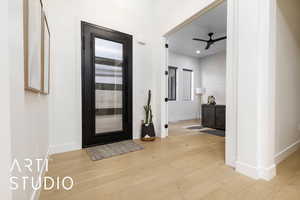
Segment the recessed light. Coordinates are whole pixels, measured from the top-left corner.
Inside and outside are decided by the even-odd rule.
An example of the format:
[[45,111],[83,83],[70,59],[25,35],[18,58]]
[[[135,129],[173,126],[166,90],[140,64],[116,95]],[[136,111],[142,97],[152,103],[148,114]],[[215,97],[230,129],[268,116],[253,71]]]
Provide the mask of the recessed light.
[[199,54],[202,52],[199,50],[197,50],[196,53]]

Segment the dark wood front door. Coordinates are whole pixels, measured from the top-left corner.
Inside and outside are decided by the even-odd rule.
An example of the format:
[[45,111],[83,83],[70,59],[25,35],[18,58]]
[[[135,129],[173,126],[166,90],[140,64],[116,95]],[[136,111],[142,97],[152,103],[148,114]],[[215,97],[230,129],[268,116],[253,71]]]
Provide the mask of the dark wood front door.
[[101,27],[84,22],[81,24],[82,32],[82,134],[83,148],[91,146],[116,142],[124,140],[132,139],[132,36],[127,34]]

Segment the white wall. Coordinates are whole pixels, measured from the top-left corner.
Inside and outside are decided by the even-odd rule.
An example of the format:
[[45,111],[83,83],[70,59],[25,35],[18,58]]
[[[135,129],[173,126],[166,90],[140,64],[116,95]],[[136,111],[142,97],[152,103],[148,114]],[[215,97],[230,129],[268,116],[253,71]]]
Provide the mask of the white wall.
[[200,77],[199,58],[191,57],[172,52],[169,51],[168,56],[168,61],[170,66],[177,67],[177,97],[176,101],[169,101],[168,106],[168,116],[169,122],[172,122],[182,120],[196,119],[199,118],[200,108],[200,103],[197,95],[193,94],[193,101],[183,101],[182,95],[184,90],[182,80],[183,76],[182,71],[183,68],[193,70],[194,78],[194,88],[200,87]]
[[[143,105],[145,105],[147,100],[147,93],[148,89],[153,89],[154,80],[153,75],[151,53],[151,47],[152,21],[153,1],[130,0],[126,1],[119,0],[103,1],[94,0],[76,1],[71,1],[52,0],[44,2],[48,16],[51,34],[52,46],[52,69],[53,85],[51,89],[52,96],[51,103],[51,151],[54,153],[78,149],[80,149],[82,144],[81,109],[81,28],[80,24],[81,20],[116,30],[133,35],[133,134],[134,138],[138,138],[140,134],[141,121],[144,117]],[[154,119],[157,125],[159,113],[154,111]],[[153,106],[155,109],[156,90],[153,93]],[[138,41],[146,42],[146,45],[139,45]],[[157,127],[158,136],[160,132]]]
[[226,103],[226,97],[225,93],[226,87],[226,52],[224,51],[213,55],[204,57],[200,59],[200,65],[201,79],[200,77],[201,83],[201,87],[206,89],[206,93],[203,96],[203,100],[202,98],[203,103],[207,103],[208,96],[215,96],[216,98],[216,103],[219,105],[225,105]]
[[[0,45],[0,88],[1,92],[0,105],[0,110],[1,110],[0,114],[1,134],[1,140],[0,144],[1,148],[0,154],[1,158],[0,173],[0,193],[2,199],[10,200],[12,195],[9,186],[9,178],[10,174],[9,171],[11,159],[11,149],[10,112],[10,71],[8,53],[8,37],[9,33],[6,31],[1,31],[0,36],[0,43],[3,45]],[[2,1],[0,9],[0,17],[1,23],[5,27],[7,27],[9,23],[8,18],[8,1]]]
[[182,101],[182,94],[183,88],[181,83],[182,81],[182,68],[192,69],[194,73],[194,88],[201,87],[205,88],[206,92],[202,99],[202,103],[206,103],[208,96],[212,95],[216,97],[217,104],[221,105],[225,105],[226,99],[225,91],[226,89],[226,52],[224,51],[213,55],[200,58],[191,57],[172,52],[169,51],[168,60],[170,66],[178,67],[177,74],[177,101],[169,101],[168,106],[168,118],[169,122],[171,122],[183,120],[196,119],[200,118],[201,114],[200,101],[199,96],[194,94],[194,101]]
[[[22,1],[16,0],[9,0],[9,43],[10,93],[10,109],[11,131],[11,143],[12,159],[17,159],[24,167],[24,159],[44,159],[47,155],[49,145],[48,143],[49,137],[48,100],[48,96],[44,96],[38,95],[24,91],[24,68],[23,61],[24,63],[23,52],[23,10]],[[13,191],[13,199],[20,200],[30,199],[33,192],[30,181],[25,191],[23,191],[21,187],[18,191]],[[24,176],[33,177],[36,181],[39,174],[37,170],[37,165],[33,164],[33,171],[25,170],[23,166],[21,174],[16,170],[11,174],[20,178]],[[20,184],[23,182],[17,182]]]
[[277,0],[278,7],[277,10],[277,49],[276,82],[276,146],[277,160],[279,161],[283,159],[287,156],[289,151],[295,149],[300,146],[300,108],[299,110],[300,95],[300,26],[299,22],[300,18],[300,0]]

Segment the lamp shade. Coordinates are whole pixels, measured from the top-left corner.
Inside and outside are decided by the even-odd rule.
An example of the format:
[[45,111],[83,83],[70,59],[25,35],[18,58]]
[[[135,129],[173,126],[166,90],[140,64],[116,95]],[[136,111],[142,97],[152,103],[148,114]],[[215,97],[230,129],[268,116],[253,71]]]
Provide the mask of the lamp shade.
[[200,95],[201,94],[205,94],[206,91],[205,88],[196,88],[195,91],[196,94]]

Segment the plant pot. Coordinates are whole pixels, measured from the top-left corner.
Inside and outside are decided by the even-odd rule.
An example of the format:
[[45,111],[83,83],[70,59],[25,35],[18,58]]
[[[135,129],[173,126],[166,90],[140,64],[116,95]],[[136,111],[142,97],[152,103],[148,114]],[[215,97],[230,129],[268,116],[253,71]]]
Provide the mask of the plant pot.
[[151,141],[155,140],[155,131],[153,123],[148,124],[144,124],[143,122],[142,127],[141,140],[144,141]]

